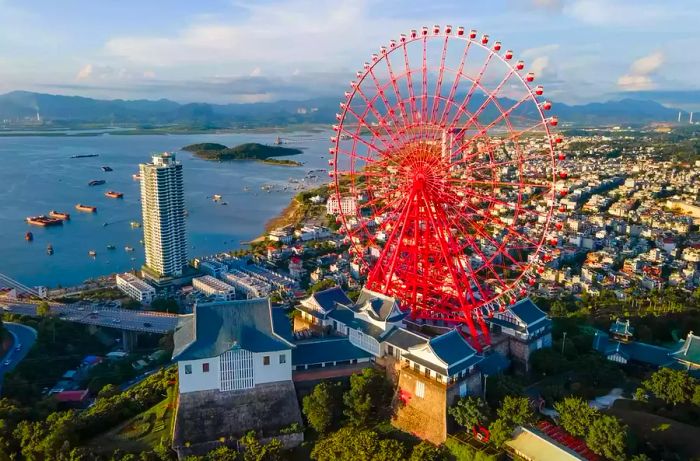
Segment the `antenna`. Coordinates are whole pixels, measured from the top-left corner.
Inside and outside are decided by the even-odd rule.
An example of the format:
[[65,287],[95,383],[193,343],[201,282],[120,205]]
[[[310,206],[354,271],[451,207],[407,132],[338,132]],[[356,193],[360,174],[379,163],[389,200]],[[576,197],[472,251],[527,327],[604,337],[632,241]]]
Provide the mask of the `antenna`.
[[679,111],[678,114],[678,123],[682,122],[681,121],[681,111]]
[[690,112],[689,120],[689,124],[693,124],[693,112]]

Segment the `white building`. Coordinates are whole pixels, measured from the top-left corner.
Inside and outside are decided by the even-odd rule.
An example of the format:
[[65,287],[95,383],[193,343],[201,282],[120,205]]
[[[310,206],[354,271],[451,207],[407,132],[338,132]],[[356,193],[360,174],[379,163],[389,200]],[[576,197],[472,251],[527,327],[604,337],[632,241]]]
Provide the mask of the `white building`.
[[208,275],[192,279],[192,285],[194,289],[208,296],[214,296],[222,300],[229,301],[235,299],[235,288],[232,286],[224,282],[209,275]]
[[268,298],[259,298],[250,300],[200,304],[196,306],[193,314],[181,316],[174,338],[175,346],[173,357],[178,363],[179,383],[179,393],[210,390],[227,391],[250,389],[261,384],[284,381],[291,381],[292,373],[291,349],[295,346],[276,331],[272,310]]
[[357,207],[357,202],[356,198],[352,197],[342,197],[339,201],[336,195],[331,195],[326,203],[327,214],[333,215],[337,215],[341,212],[345,215],[355,215]]
[[122,274],[116,274],[116,280],[117,288],[131,298],[136,300],[145,304],[150,304],[155,299],[156,293],[156,289],[143,280],[129,273],[124,273]]
[[256,298],[268,296],[272,290],[272,286],[268,283],[254,277],[241,271],[232,268],[228,273],[223,273],[223,279],[234,286],[238,290],[246,294],[247,298]]
[[145,251],[146,255],[146,268],[160,277],[181,276],[184,268],[187,264],[185,225],[185,217],[182,164],[170,152],[153,156],[152,163],[140,164],[142,213]]

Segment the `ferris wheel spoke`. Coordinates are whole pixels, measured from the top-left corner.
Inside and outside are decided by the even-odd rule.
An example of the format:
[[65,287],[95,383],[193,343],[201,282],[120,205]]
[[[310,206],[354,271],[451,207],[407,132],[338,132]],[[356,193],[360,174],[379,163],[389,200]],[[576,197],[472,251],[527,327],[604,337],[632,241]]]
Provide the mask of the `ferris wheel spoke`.
[[[357,120],[358,126],[356,130],[353,134],[355,139],[361,139],[360,131],[363,126],[368,129],[374,138],[379,139],[380,142],[388,148],[393,148],[398,144],[392,133],[387,126],[386,122],[383,118],[369,101],[362,91],[358,87],[357,94],[366,102],[367,106],[363,115],[359,114],[348,105],[345,110],[349,113]],[[369,110],[377,119],[379,124],[384,130],[387,136],[392,141],[388,144],[386,143],[384,138],[377,132],[371,124],[367,122],[365,118]]]
[[[385,90],[388,85],[383,85],[379,82],[374,73],[374,72],[370,66],[368,73],[371,77],[376,87],[377,93],[382,101],[395,127],[401,127],[402,125],[406,126],[406,120],[403,116],[403,112],[401,110],[403,121],[398,119],[395,114],[395,110],[393,105],[389,102],[385,94]],[[397,137],[397,142],[406,142],[402,135],[401,137]],[[388,62],[388,59],[385,60]]]
[[405,70],[405,76],[407,84],[409,95],[409,101],[411,109],[411,125],[416,124],[416,111],[417,113],[416,105],[414,89],[413,90],[412,72],[408,56],[407,45],[405,42],[402,46],[403,50]]
[[[468,165],[469,171],[472,172],[477,172],[483,170],[489,170],[506,166],[511,166],[531,163],[538,162],[542,160],[547,160],[551,161],[551,154],[545,154],[541,155],[519,158],[512,158],[505,161],[486,164],[480,165]],[[547,187],[551,187],[550,183]]]
[[387,57],[384,61],[386,64],[389,77],[389,81],[391,85],[394,92],[398,107],[402,117],[404,126],[408,126],[410,124],[409,119],[404,106],[404,101],[397,84],[397,78],[394,72],[391,64],[391,60]]
[[493,180],[479,180],[464,178],[451,178],[451,182],[461,184],[480,186],[500,187],[517,188],[529,187],[549,189],[551,188],[551,184],[542,183],[522,182],[497,181]]
[[443,43],[442,51],[440,61],[440,65],[438,71],[438,76],[436,84],[436,89],[434,94],[430,120],[435,122],[438,110],[442,87],[445,68],[445,63],[446,59],[449,40],[448,36],[445,36]]

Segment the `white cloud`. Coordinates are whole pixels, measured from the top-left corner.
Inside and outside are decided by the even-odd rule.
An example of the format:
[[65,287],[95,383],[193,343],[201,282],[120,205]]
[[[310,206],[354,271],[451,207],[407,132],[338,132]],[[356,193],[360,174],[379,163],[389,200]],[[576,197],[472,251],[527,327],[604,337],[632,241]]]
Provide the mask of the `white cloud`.
[[563,8],[564,13],[584,23],[593,25],[604,26],[621,25],[635,27],[643,27],[656,24],[662,18],[668,17],[672,10],[661,2],[640,4],[640,0],[574,0],[567,3]]
[[648,55],[638,59],[633,62],[627,74],[622,75],[617,82],[619,87],[626,91],[636,91],[653,89],[655,86],[652,76],[660,69],[664,61],[664,54],[660,51],[656,51]]
[[76,76],[76,79],[81,80],[87,79],[90,78],[93,72],[93,68],[92,64],[88,64],[86,65],[80,69]]
[[248,74],[252,77],[256,77],[261,75],[262,73],[261,67],[257,66]]

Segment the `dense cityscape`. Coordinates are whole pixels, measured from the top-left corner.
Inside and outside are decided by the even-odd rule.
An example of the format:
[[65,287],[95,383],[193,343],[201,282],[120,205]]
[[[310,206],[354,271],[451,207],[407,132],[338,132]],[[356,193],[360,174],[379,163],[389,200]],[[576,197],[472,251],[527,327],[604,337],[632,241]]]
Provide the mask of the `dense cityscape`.
[[[293,461],[689,460],[699,460],[700,412],[700,127],[691,106],[622,100],[589,110],[546,100],[549,74],[522,61],[506,45],[475,29],[437,25],[405,31],[369,57],[331,109],[321,99],[218,105],[167,106],[186,115],[163,122],[166,100],[121,101],[119,110],[107,106],[118,102],[83,98],[78,109],[66,98],[36,93],[0,95],[0,159],[4,140],[50,138],[88,137],[146,139],[156,135],[183,147],[141,152],[139,163],[112,163],[98,153],[64,153],[68,168],[100,168],[104,175],[80,186],[60,184],[75,197],[87,190],[123,207],[139,220],[85,201],[71,209],[95,229],[122,226],[140,238],[138,245],[98,247],[97,238],[88,242],[87,262],[128,254],[109,271],[95,265],[90,278],[78,284],[28,283],[0,253],[0,460],[59,461]],[[42,259],[22,258],[38,267],[71,247],[54,229],[69,229],[77,218],[61,208],[25,217],[22,234],[0,233],[2,239],[21,239],[28,249],[40,248]],[[292,198],[261,221],[231,212],[238,200],[254,207],[273,196]],[[193,226],[210,226],[221,250],[209,255],[193,244]],[[215,221],[203,223],[195,201],[230,217],[231,231],[220,232]],[[201,189],[188,188],[191,165],[213,166]],[[653,78],[642,57],[618,84]],[[258,236],[239,242],[237,225],[253,220]],[[212,193],[217,173],[238,192]],[[116,186],[126,176],[139,198],[135,199]],[[244,170],[245,184],[230,169]]]

